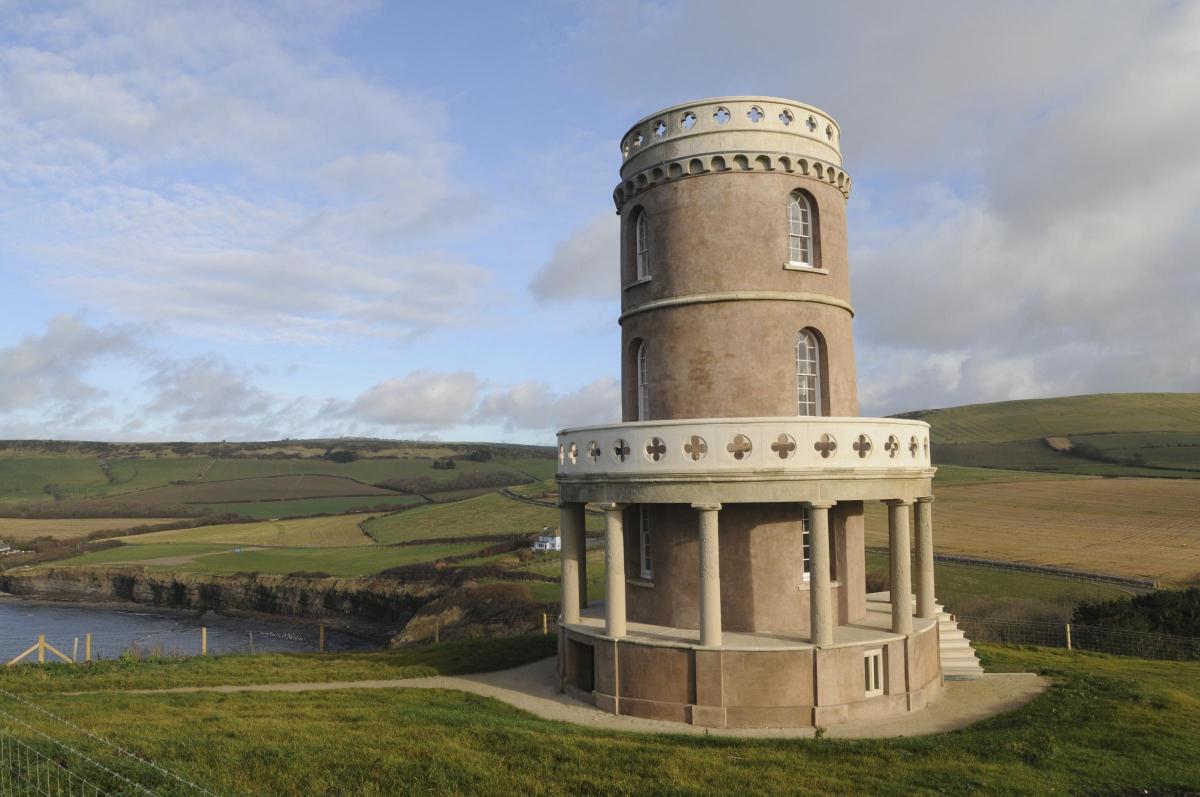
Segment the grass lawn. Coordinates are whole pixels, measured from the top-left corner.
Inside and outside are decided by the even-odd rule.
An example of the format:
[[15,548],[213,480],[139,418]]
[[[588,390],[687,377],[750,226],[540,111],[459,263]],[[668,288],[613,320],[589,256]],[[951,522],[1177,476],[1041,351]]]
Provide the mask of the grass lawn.
[[[399,542],[416,539],[489,535],[503,535],[539,531],[545,526],[558,527],[559,511],[555,508],[533,505],[503,497],[497,493],[490,494],[450,504],[427,505],[376,519],[368,524],[368,529],[383,543]],[[602,519],[588,516],[588,528],[602,529]]]
[[[875,740],[774,740],[604,732],[542,720],[494,700],[452,691],[398,690],[283,693],[139,695],[105,693],[37,695],[38,703],[218,793],[257,795],[324,794],[776,794],[1176,794],[1195,793],[1200,768],[1200,662],[1158,662],[1055,651],[984,646],[983,655],[989,668],[1041,672],[1055,680],[1050,690],[1025,707],[957,732],[926,737]],[[82,735],[66,732],[65,739],[108,763],[113,756]],[[533,652],[548,653],[548,642],[529,640]],[[89,687],[86,675],[70,683],[76,689]],[[95,686],[112,675],[97,671]],[[32,733],[15,731],[36,745]],[[501,654],[504,664],[519,657]]]
[[371,516],[366,514],[247,523],[226,524],[143,534],[120,538],[124,542],[131,545],[165,543],[213,543],[305,547],[337,547],[375,544],[359,527],[360,523]]
[[91,689],[129,689],[290,682],[325,682],[335,680],[368,680],[462,674],[513,667],[556,654],[556,637],[537,635],[493,639],[467,640],[389,650],[328,653],[275,653],[252,656],[238,655],[175,658],[107,659],[81,667],[61,664],[32,667],[0,668],[0,689],[21,693],[70,692]]

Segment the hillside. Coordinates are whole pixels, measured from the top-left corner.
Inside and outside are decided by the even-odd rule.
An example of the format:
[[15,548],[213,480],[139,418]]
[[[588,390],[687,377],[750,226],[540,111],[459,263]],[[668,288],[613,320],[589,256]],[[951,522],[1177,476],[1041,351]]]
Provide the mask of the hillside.
[[933,442],[945,444],[1016,441],[1053,435],[1069,436],[1118,432],[1153,432],[1200,433],[1200,393],[1110,393],[989,403],[902,413],[895,417],[919,419],[929,422],[933,428]]
[[935,464],[1089,475],[1200,478],[1200,393],[1129,393],[1090,395],[990,403],[904,413],[896,417],[921,419],[931,424]]

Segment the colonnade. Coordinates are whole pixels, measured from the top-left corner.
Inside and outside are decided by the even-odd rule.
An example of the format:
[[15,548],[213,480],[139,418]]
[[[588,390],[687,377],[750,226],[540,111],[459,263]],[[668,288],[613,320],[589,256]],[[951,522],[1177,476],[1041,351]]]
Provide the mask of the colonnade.
[[[917,499],[887,499],[889,529],[891,632],[909,636],[913,631],[913,550],[909,515],[915,515],[916,617],[932,620],[936,616],[932,527],[932,495]],[[810,535],[809,566],[810,642],[819,647],[833,644],[835,621],[830,573],[829,512],[837,503],[833,501],[805,502],[809,511]],[[699,637],[701,648],[722,646],[719,551],[719,503],[695,503],[690,506],[698,513],[700,618]],[[564,502],[560,505],[562,617],[563,624],[580,623],[581,610],[587,607],[585,520],[584,503]],[[627,636],[624,522],[624,504],[601,504],[605,517],[605,556],[606,572],[605,635],[614,639]]]

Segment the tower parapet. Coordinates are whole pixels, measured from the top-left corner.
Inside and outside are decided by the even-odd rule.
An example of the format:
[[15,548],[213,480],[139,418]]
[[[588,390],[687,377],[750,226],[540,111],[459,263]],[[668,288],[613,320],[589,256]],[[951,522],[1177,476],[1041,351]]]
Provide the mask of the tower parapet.
[[621,139],[622,181],[613,192],[617,208],[648,187],[670,180],[710,173],[734,170],[797,173],[831,183],[849,197],[851,178],[842,168],[840,129],[831,116],[813,106],[773,97],[721,97],[673,106],[639,120]]

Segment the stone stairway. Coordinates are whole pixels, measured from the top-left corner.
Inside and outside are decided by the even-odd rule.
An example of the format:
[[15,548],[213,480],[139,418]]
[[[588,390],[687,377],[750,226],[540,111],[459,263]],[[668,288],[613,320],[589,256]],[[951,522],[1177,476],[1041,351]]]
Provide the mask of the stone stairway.
[[945,611],[941,604],[934,604],[938,611],[940,654],[944,680],[968,680],[980,678],[984,673],[975,652],[970,643],[952,615]]
[[[945,680],[968,680],[980,678],[984,673],[973,648],[954,618],[940,603],[934,603],[938,613],[940,657]],[[867,597],[868,602],[881,603],[890,603],[890,593],[886,592],[870,593]],[[915,595],[913,599],[915,609]]]

